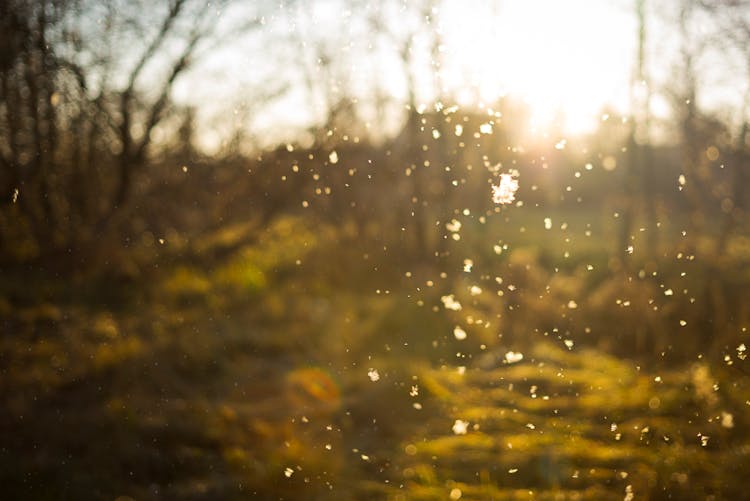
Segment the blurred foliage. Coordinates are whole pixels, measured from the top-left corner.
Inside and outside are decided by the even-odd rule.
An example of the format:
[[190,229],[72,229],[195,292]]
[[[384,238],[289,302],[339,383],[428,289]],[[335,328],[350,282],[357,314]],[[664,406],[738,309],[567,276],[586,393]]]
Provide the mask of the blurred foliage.
[[[401,470],[404,487],[390,489],[390,498],[429,499],[447,496],[453,488],[461,489],[463,499],[561,499],[622,499],[630,489],[639,498],[733,498],[745,495],[735,479],[747,476],[747,448],[739,420],[727,421],[727,413],[743,420],[742,399],[748,396],[747,384],[722,392],[710,389],[707,398],[700,388],[705,379],[710,388],[717,381],[704,364],[696,364],[691,371],[666,370],[655,376],[595,350],[570,350],[544,342],[536,344],[524,361],[511,365],[503,364],[461,373],[447,366],[422,375],[423,387],[442,402],[445,415],[433,419],[416,435],[407,437],[399,457],[393,461]],[[464,436],[451,433],[452,419],[468,420],[469,430]]]
[[[699,344],[706,298],[664,296],[663,286],[689,270],[685,288],[701,287],[700,274],[718,273],[696,261],[660,261],[659,277],[627,278],[619,268],[609,269],[605,243],[597,236],[565,258],[556,233],[544,229],[525,243],[509,243],[497,253],[492,239],[475,238],[473,233],[518,234],[521,227],[542,226],[538,210],[519,207],[481,223],[469,221],[453,245],[458,258],[446,274],[388,251],[363,255],[356,244],[341,246],[338,227],[301,215],[277,219],[256,241],[219,260],[185,262],[175,257],[127,281],[128,296],[105,294],[94,302],[90,293],[50,276],[36,278],[37,295],[28,294],[29,279],[19,277],[3,282],[2,397],[2,483],[9,498],[186,499],[244,499],[248,497],[299,499],[436,499],[461,494],[461,499],[620,499],[629,488],[639,498],[742,498],[748,463],[747,408],[750,392],[741,337],[723,336],[724,349]],[[725,266],[714,279],[741,297],[744,279]],[[449,291],[463,305],[460,311],[444,311],[440,297]],[[450,431],[455,419],[468,422],[465,436]],[[463,256],[474,256],[472,273],[461,272]],[[461,325],[469,335],[464,341],[453,337],[454,325]],[[741,308],[732,310],[737,326],[747,323]],[[114,286],[111,278],[100,278],[93,290]],[[523,360],[508,364],[507,351],[523,353]],[[557,212],[555,217],[573,222],[581,214]],[[380,378],[374,382],[367,374],[374,369]],[[634,257],[634,268],[649,265]]]

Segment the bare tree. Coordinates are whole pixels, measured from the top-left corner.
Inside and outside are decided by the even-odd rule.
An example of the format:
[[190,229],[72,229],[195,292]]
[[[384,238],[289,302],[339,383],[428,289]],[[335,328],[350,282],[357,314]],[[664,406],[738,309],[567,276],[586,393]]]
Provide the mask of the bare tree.
[[637,214],[636,205],[639,200],[643,203],[644,220],[646,231],[646,250],[651,257],[655,255],[657,243],[653,165],[650,142],[650,107],[652,91],[646,69],[647,35],[647,10],[645,0],[635,0],[635,13],[637,21],[637,53],[630,83],[630,102],[629,131],[627,141],[627,165],[624,177],[624,198],[618,240],[618,254],[623,255],[629,251]]
[[0,59],[0,162],[4,170],[0,178],[3,201],[0,211],[0,239],[24,237],[31,254],[65,251],[101,239],[103,232],[115,231],[127,217],[137,179],[150,160],[156,131],[175,108],[171,94],[175,83],[199,60],[230,37],[261,27],[260,20],[251,16],[231,25],[217,21],[220,9],[228,7],[230,1],[202,2],[191,0],[170,0],[160,8],[150,8],[146,17],[140,4],[117,1],[91,2],[84,0],[11,0],[2,6],[3,49]]
[[728,152],[726,165],[729,169],[731,187],[727,197],[720,201],[723,217],[717,244],[717,253],[723,254],[734,231],[747,223],[748,197],[748,183],[750,179],[750,144],[748,136],[750,132],[750,2],[743,0],[703,0],[699,6],[715,20],[718,32],[714,35],[714,43],[721,51],[737,56],[741,70],[738,76],[745,88],[741,104],[736,107],[735,129],[732,133],[731,143],[727,145]]

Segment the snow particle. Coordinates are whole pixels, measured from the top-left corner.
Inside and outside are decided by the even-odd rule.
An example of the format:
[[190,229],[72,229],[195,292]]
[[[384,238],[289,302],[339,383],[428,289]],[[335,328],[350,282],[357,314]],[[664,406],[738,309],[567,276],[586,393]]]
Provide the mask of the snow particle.
[[733,416],[731,413],[723,412],[721,414],[722,417],[721,422],[722,427],[727,428],[733,428],[734,426]]
[[626,493],[624,497],[624,501],[631,501],[635,498],[634,497],[633,489],[631,485],[627,485],[625,491]]
[[460,303],[456,301],[453,294],[449,294],[451,295],[446,295],[441,297],[441,301],[446,309],[454,311],[459,311],[462,307]]
[[450,223],[446,223],[446,227],[449,231],[454,233],[460,231],[460,230],[462,226],[461,222],[455,219],[452,219]]
[[467,334],[460,326],[456,326],[454,329],[453,334],[454,332],[454,337],[458,340],[462,340],[466,339],[467,335]]
[[523,354],[519,352],[508,351],[505,355],[505,359],[506,363],[511,364],[519,362],[524,359],[523,358]]
[[519,186],[518,180],[514,178],[514,175],[509,173],[500,174],[500,181],[499,185],[492,185],[492,192],[493,202],[497,204],[511,204],[515,199],[515,194]]
[[452,430],[454,434],[459,435],[466,435],[469,423],[470,422],[457,419],[452,426]]

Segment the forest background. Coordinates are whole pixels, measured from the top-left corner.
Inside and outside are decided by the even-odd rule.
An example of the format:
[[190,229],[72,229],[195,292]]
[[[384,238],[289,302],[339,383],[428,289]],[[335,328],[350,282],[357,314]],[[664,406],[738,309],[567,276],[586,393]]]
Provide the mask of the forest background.
[[[586,2],[318,1],[255,2],[11,0],[0,7],[0,479],[8,499],[633,499],[740,499],[750,472],[746,346],[750,321],[750,141],[750,3],[744,1]],[[520,184],[513,204],[495,205],[490,187],[510,172]]]

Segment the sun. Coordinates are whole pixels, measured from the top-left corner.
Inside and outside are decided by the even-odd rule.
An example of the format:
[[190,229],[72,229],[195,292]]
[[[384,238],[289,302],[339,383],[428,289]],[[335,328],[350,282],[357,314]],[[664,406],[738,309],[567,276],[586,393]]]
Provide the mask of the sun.
[[468,8],[465,2],[446,2],[444,15],[452,20],[446,27],[450,63],[446,67],[446,75],[457,85],[473,86],[479,99],[487,103],[507,95],[523,100],[531,114],[530,126],[542,132],[554,127],[570,134],[578,134],[595,129],[604,107],[625,111],[628,105],[628,88],[633,55],[634,26],[629,11],[611,2],[536,0],[505,1],[495,8],[484,10]]

